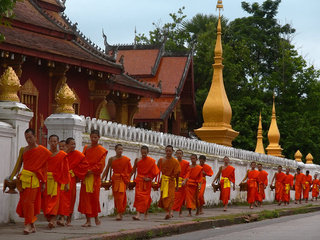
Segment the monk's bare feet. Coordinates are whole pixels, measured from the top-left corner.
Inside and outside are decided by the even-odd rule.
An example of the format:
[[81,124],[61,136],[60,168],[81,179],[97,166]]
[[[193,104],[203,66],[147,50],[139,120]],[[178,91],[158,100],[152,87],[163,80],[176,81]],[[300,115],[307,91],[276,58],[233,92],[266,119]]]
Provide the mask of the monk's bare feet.
[[84,223],[86,224],[80,225],[83,227],[91,227],[91,223],[89,222]]
[[172,217],[168,214],[166,214],[165,219],[166,220],[170,219]]
[[192,217],[192,213],[191,215],[190,213],[186,216],[191,217]]
[[25,227],[23,231],[23,234],[26,235],[30,234],[32,232],[31,228],[31,224],[27,224],[26,226],[25,224]]
[[66,224],[64,220],[65,219],[61,220],[63,219],[57,221],[57,225],[61,226],[65,226]]
[[100,226],[101,222],[98,217],[95,217],[95,223],[97,227],[99,224]]
[[55,223],[52,221],[51,220],[48,224],[48,228],[50,229],[55,228]]
[[148,220],[148,215],[144,215],[144,220]]
[[117,214],[116,221],[121,221],[122,219],[122,215],[121,214]]
[[31,226],[31,232],[34,233],[36,232],[36,228],[34,223],[32,223]]

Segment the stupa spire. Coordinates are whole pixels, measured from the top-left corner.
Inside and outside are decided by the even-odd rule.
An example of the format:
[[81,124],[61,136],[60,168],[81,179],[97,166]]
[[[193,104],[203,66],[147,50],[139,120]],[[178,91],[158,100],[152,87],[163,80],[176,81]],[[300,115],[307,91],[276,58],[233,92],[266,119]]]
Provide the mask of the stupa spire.
[[223,51],[221,37],[222,33],[221,22],[221,18],[220,11],[223,7],[222,0],[218,0],[217,4],[217,8],[219,11],[219,17],[217,27],[217,36],[214,54],[213,74],[212,83],[206,100],[203,106],[203,116],[204,122],[201,128],[196,130],[195,131],[199,138],[205,141],[219,144],[228,146],[232,146],[232,141],[239,133],[233,130],[230,124],[232,116],[232,111],[225,89],[223,81]]
[[280,137],[280,133],[277,124],[276,118],[275,101],[275,97],[273,94],[273,103],[272,112],[271,123],[269,128],[268,135],[269,144],[267,148],[266,148],[268,156],[269,155],[277,156],[279,157],[283,157],[282,153],[282,149],[280,145],[279,146]]
[[255,150],[255,152],[263,154],[265,154],[265,152],[263,144],[263,137],[262,132],[263,134],[262,128],[261,113],[260,111],[259,120],[257,135],[257,142]]

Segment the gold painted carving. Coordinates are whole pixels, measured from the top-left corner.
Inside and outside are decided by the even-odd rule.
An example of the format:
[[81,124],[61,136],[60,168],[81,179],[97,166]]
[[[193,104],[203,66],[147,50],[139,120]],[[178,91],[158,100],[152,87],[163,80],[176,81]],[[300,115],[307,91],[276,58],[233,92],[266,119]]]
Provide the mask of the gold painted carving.
[[56,113],[69,113],[74,114],[75,112],[73,106],[72,106],[75,101],[76,101],[76,97],[74,93],[69,87],[65,81],[62,84],[62,85],[55,98],[58,105],[56,111]]
[[19,79],[12,67],[8,67],[1,77],[0,80],[0,101],[8,101],[19,102],[20,100],[17,94],[17,93],[21,87]]

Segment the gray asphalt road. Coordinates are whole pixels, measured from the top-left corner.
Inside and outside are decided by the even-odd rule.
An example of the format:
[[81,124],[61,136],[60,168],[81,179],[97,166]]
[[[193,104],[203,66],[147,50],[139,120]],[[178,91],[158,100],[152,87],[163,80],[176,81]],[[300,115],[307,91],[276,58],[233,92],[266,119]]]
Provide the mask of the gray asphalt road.
[[214,240],[285,240],[320,240],[320,212],[315,212],[313,213],[296,215],[267,220],[245,224],[236,225],[220,228],[215,228],[178,235],[155,239],[164,240]]

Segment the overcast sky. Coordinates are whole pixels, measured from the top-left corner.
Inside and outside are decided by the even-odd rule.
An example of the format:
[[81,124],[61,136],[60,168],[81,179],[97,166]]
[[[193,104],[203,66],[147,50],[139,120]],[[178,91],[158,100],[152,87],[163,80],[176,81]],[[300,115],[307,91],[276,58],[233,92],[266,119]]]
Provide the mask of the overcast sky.
[[[107,36],[109,44],[129,44],[133,42],[135,26],[138,33],[146,33],[153,28],[152,22],[163,23],[170,21],[169,13],[177,12],[180,7],[185,6],[184,12],[189,20],[198,13],[207,14],[219,14],[216,10],[216,0],[90,0],[67,0],[65,12],[72,22],[78,22],[78,28],[89,38],[98,45],[103,48],[102,27]],[[299,52],[307,61],[309,65],[314,64],[319,70],[320,66],[320,13],[320,0],[310,0],[306,1],[298,0],[283,0],[281,1],[277,17],[281,24],[290,23],[296,30],[295,36],[293,42]],[[223,0],[224,10],[222,14],[231,21],[236,18],[245,16],[245,12],[242,10],[241,5],[242,0]],[[250,3],[256,2],[263,3],[263,0],[246,0]]]

